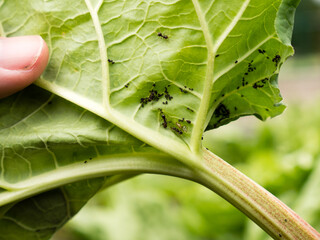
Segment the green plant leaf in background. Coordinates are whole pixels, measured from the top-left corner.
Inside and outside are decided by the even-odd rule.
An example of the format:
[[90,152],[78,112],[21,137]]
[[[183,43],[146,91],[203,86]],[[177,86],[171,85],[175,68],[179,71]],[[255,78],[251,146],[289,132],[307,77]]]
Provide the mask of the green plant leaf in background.
[[[147,172],[170,174],[192,179],[193,171],[173,158],[179,159],[191,167],[201,163],[201,138],[205,128],[215,128],[245,115],[254,115],[263,120],[280,114],[284,108],[275,82],[282,62],[294,52],[288,41],[292,30],[292,18],[296,1],[278,0],[260,1],[256,0],[176,1],[108,1],[86,0],[80,1],[0,0],[0,30],[4,37],[32,34],[39,34],[47,41],[50,51],[50,61],[46,71],[35,84],[69,101],[64,100],[34,87],[29,88],[21,93],[0,102],[0,150],[1,162],[0,197],[3,228],[9,224],[44,239],[77,211],[99,189],[104,185],[106,175]],[[61,188],[47,193],[56,195],[57,202],[64,212],[56,223],[49,223],[45,228],[29,226],[15,214],[25,205],[34,214],[42,208],[41,198],[47,198],[45,193],[17,204],[11,203],[57,187]],[[85,188],[84,200],[78,205],[68,199],[80,199],[74,191],[69,198],[66,184],[93,177],[103,177],[93,180],[93,188],[86,180],[76,184],[76,188]],[[69,212],[68,207],[74,205],[76,210]],[[287,6],[291,11],[286,14]]]

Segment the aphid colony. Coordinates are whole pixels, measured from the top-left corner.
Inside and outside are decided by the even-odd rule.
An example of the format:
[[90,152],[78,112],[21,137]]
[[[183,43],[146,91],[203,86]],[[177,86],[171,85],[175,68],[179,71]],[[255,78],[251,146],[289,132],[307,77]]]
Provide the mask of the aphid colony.
[[179,121],[173,120],[175,118],[169,118],[171,119],[170,121],[161,108],[157,109],[159,110],[160,116],[162,121],[161,126],[162,124],[163,128],[168,128],[168,127],[175,133],[181,135],[184,133],[187,133],[188,129],[187,125],[191,125],[191,120],[185,120],[185,118],[179,119],[177,120]]
[[[176,120],[175,121],[176,117],[169,117],[164,113],[163,109],[159,108],[160,116],[161,126],[166,129],[168,128],[177,134],[182,135],[183,133],[187,133],[188,129],[189,128],[185,125],[189,125],[192,124],[191,120],[188,120],[184,118]],[[162,97],[166,100],[161,102],[164,105],[168,105],[169,103],[173,98],[174,97],[170,95],[169,90],[171,86],[170,84],[164,87],[162,91],[157,88],[156,90],[156,83],[152,84],[152,88],[150,89],[147,97],[140,98],[141,109],[142,108],[146,106],[146,105],[150,103],[154,103],[158,102]],[[181,88],[179,88],[181,92],[183,93],[187,93],[189,92],[185,90]],[[193,89],[186,86],[185,85],[185,89],[188,89],[189,91],[193,91]],[[189,108],[185,108],[189,111],[193,112],[193,110]],[[183,90],[182,92],[181,89]]]
[[[220,103],[217,107],[214,112],[214,116],[218,119],[216,123],[212,126],[215,128],[219,126],[222,121],[227,119],[231,117],[231,112],[227,107],[226,105],[220,102]],[[249,74],[257,70],[253,63],[254,63],[254,60],[252,60],[247,64],[247,69],[243,76],[241,80],[241,86],[236,87],[236,90],[240,90],[241,87],[244,87],[250,83],[246,80],[246,79]],[[262,79],[256,82],[252,83],[252,87],[255,89],[263,88],[268,82],[271,79],[267,78]],[[281,56],[277,54],[272,58],[272,62],[275,63],[275,66],[278,67],[281,61]],[[263,49],[258,49],[258,52],[266,57],[266,59],[270,59],[270,57],[266,55],[266,51]],[[223,92],[220,96],[220,98],[223,98],[227,95]],[[236,113],[238,111],[238,107],[233,107],[232,111],[233,109]],[[242,94],[240,94],[240,97],[242,98],[245,96]],[[237,60],[233,63],[237,64],[239,60]],[[213,101],[216,102],[220,99],[218,98]],[[265,108],[265,111],[271,111],[267,108]],[[215,56],[217,57],[221,56],[219,54]]]

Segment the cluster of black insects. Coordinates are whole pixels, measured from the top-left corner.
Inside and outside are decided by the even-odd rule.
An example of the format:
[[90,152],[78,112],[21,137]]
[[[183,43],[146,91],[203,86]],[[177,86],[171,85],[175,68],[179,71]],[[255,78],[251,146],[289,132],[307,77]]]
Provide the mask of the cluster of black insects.
[[[217,124],[220,123],[225,119],[229,119],[231,114],[229,109],[222,103],[220,103],[216,109],[214,113],[214,116],[219,119],[216,124],[215,123],[213,127],[215,128],[219,125]],[[248,75],[256,70],[256,68],[253,64],[254,60],[252,60],[248,63],[247,70],[246,72],[245,72],[241,82],[242,88],[250,83],[246,80],[246,76],[248,76]],[[266,78],[254,83],[252,86],[255,89],[262,88],[266,85],[270,78]],[[278,67],[280,62],[281,62],[281,56],[277,54],[272,58],[272,62],[274,62],[276,67]],[[259,54],[263,54],[268,59],[270,59],[270,57],[266,55],[266,50],[262,49],[258,49]],[[237,86],[236,90],[240,90],[240,86]],[[225,93],[221,94],[221,97],[225,97]],[[237,107],[234,107],[234,111],[238,111]],[[218,53],[215,57],[217,57],[216,58],[220,56]],[[235,64],[239,63],[236,59]],[[243,93],[239,96],[244,97]],[[264,110],[269,111],[267,108]],[[217,100],[218,99],[213,100],[216,102]]]
[[160,98],[164,96],[164,98],[167,100],[163,102],[161,102],[165,105],[167,105],[169,100],[170,102],[173,98],[174,97],[170,95],[168,89],[171,85],[169,85],[164,88],[164,92],[160,93],[156,90],[154,89],[156,86],[155,82],[152,86],[153,88],[149,91],[149,95],[147,97],[141,98],[140,99],[141,107],[143,107],[147,104],[152,102],[156,102],[160,100]]
[[[170,95],[169,90],[171,86],[170,84],[166,86],[165,86],[163,91],[156,90],[156,86],[155,82],[152,86],[151,90],[149,90],[149,93],[147,97],[140,98],[140,103],[143,108],[146,104],[151,103],[158,102],[162,97],[166,100],[161,103],[164,105],[168,105],[169,101],[173,100],[173,96]],[[169,121],[161,108],[159,108],[162,123],[161,124],[164,128],[168,128],[168,127],[174,132],[180,135],[181,135],[185,132],[187,132],[187,128],[184,124],[184,123],[191,124],[191,120],[187,120],[184,118],[178,120],[177,122]],[[193,91],[193,88],[188,88],[186,85],[184,88],[189,90],[189,91]],[[181,92],[186,93],[187,91],[182,88],[179,88]],[[188,112],[189,111],[194,112],[191,108],[187,107]]]
[[192,123],[191,120],[186,120],[185,118],[179,119],[177,120],[179,121],[173,122],[168,120],[167,116],[166,116],[161,108],[157,109],[159,110],[162,121],[162,124],[161,124],[164,128],[168,128],[168,125],[171,125],[170,128],[172,131],[180,135],[181,135],[185,132],[187,132],[187,127],[183,124],[186,122],[187,124],[191,124]]

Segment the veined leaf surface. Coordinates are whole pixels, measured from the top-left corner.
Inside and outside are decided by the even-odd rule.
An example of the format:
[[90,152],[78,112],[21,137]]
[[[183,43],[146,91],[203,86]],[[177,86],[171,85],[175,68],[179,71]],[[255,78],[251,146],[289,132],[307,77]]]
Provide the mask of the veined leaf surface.
[[277,14],[281,5],[298,1],[269,0],[265,1],[253,0],[231,1],[219,0],[213,1],[199,0],[135,1],[66,1],[62,0],[50,1],[31,0],[25,1],[2,1],[0,11],[3,35],[10,36],[28,34],[41,34],[48,42],[51,53],[50,65],[36,84],[108,120],[147,143],[176,156],[182,152],[189,151],[196,154],[200,148],[200,139],[205,127],[214,128],[245,115],[255,115],[262,119],[280,114],[284,108],[280,103],[281,99],[276,84],[275,78],[282,63],[293,51],[291,47],[283,43],[283,29],[277,27],[282,21]]
[[[201,0],[127,1],[89,0],[0,0],[0,32],[2,36],[14,36],[39,33],[47,42],[50,50],[50,61],[46,71],[36,84],[49,91],[48,93],[34,86],[0,102],[0,231],[6,239],[20,237],[46,239],[68,219],[78,211],[92,195],[102,187],[108,179],[103,176],[118,174],[124,171],[135,172],[160,170],[163,164],[181,172],[181,177],[188,177],[192,172],[167,154],[189,163],[199,159],[202,135],[205,128],[215,128],[245,115],[255,115],[264,120],[279,114],[284,110],[276,83],[278,71],[285,59],[293,53],[290,41],[293,14],[298,0],[217,0],[213,1]],[[50,216],[43,226],[40,221],[30,221],[30,216],[46,217],[42,213],[50,211]],[[42,204],[49,199],[53,199],[50,206]],[[84,176],[95,179],[83,180]]]
[[150,172],[161,173],[161,169],[170,167],[172,172],[180,172],[181,177],[185,177],[191,172],[174,159],[136,139],[105,120],[63,99],[35,86],[31,86],[20,93],[0,101],[0,200],[0,239],[47,239],[68,220],[78,212],[81,208],[96,192],[105,187],[126,179],[133,175],[143,172]]

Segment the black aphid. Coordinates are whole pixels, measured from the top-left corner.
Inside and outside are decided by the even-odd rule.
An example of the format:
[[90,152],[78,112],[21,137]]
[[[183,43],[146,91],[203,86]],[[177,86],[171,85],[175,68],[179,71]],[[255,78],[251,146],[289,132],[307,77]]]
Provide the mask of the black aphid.
[[224,94],[220,95],[223,97],[226,95]]
[[115,63],[112,59],[108,59],[108,62],[112,64],[116,64]]
[[183,118],[178,120],[180,122],[184,122],[185,119]]
[[88,161],[84,161],[85,165],[87,162]]
[[164,39],[168,39],[169,37],[168,36],[163,34],[160,32],[156,35]]
[[50,101],[49,100],[48,105],[51,105],[52,103],[52,101]]
[[235,63],[236,65],[238,62],[238,60],[236,60]]
[[163,114],[161,114],[161,116],[163,120],[162,126],[165,128],[167,128],[167,123],[166,116]]
[[191,120],[187,120],[185,121],[189,124],[191,124]]
[[258,51],[261,55],[262,54],[266,53],[266,51],[262,49],[258,49]]
[[190,92],[191,91],[195,90],[193,88],[189,88]]
[[234,110],[237,111],[238,110],[237,107],[234,107]]
[[216,57],[216,58],[220,56],[218,53],[215,57]]
[[128,88],[129,87],[129,83],[125,85],[125,88]]
[[194,110],[190,109],[192,108],[187,107],[187,111],[188,109],[189,111],[194,112]]

